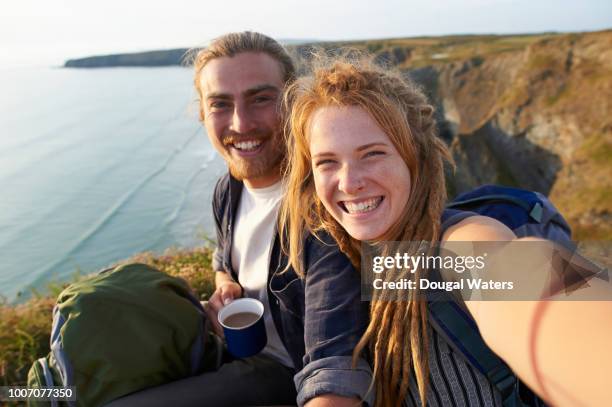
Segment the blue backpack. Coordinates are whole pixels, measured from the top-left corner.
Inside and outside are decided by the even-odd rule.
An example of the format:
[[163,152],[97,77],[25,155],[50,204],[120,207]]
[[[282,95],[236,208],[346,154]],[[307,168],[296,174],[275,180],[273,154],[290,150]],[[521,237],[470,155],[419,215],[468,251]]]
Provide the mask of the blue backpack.
[[[442,222],[445,229],[476,213],[496,219],[506,225],[519,237],[535,236],[540,237],[566,245],[571,245],[571,229],[560,213],[546,197],[540,193],[514,188],[491,185],[486,185],[460,195],[448,204]],[[543,401],[521,382],[503,360],[496,355],[485,343],[476,324],[468,313],[447,292],[436,292],[436,296],[429,298],[428,307],[432,325],[447,341],[452,347],[465,357],[470,364],[488,378],[501,394],[504,407],[544,406]]]

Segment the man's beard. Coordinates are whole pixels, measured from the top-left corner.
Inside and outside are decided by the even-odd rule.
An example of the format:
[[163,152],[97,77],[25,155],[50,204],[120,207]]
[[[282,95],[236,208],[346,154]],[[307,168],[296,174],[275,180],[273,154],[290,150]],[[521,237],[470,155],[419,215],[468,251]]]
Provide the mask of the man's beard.
[[[256,130],[246,135],[227,134],[223,139],[223,143],[226,149],[225,160],[233,177],[241,181],[245,179],[254,179],[269,175],[274,171],[280,172],[280,164],[284,158],[285,154],[285,148],[283,140],[279,132]],[[261,140],[265,145],[261,146],[262,150],[255,156],[247,158],[238,157],[231,152],[232,144],[242,140]]]

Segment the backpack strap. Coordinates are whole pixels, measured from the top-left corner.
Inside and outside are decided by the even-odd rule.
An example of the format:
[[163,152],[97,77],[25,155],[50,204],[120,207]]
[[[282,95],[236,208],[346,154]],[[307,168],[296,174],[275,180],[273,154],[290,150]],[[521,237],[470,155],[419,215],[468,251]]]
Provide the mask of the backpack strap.
[[482,373],[500,393],[504,407],[516,407],[541,406],[542,404],[535,396],[533,402],[525,405],[520,396],[520,383],[513,372],[502,359],[497,356],[485,343],[473,319],[459,305],[449,293],[443,291],[427,292],[429,314],[432,325],[443,337],[447,338],[448,343],[459,350],[471,365]]
[[[38,363],[41,367],[46,387],[52,387],[55,385],[51,371],[46,356],[38,359],[35,363]],[[50,403],[50,407],[58,407],[58,400],[54,397],[49,398]]]
[[48,364],[47,361],[46,357],[42,357],[37,360],[37,363],[39,363],[42,369],[43,376],[45,381],[45,386],[50,387],[54,386],[54,384],[53,377]]
[[497,203],[508,203],[516,205],[520,207],[529,214],[529,217],[534,221],[538,223],[542,222],[543,207],[540,202],[536,202],[533,204],[516,196],[505,194],[492,194],[488,195],[483,195],[475,198],[455,201],[447,205],[447,208],[452,209],[464,209],[484,204]]

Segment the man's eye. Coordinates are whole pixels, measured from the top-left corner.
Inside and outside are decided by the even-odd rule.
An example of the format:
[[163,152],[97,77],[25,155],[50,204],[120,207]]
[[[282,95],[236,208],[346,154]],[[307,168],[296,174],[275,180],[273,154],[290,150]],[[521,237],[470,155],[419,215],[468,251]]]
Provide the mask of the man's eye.
[[213,110],[217,110],[224,109],[230,106],[231,105],[227,102],[223,101],[215,101],[211,103],[210,104],[210,108]]
[[273,98],[269,96],[258,96],[253,99],[253,101],[254,103],[259,104],[267,102],[272,100]]

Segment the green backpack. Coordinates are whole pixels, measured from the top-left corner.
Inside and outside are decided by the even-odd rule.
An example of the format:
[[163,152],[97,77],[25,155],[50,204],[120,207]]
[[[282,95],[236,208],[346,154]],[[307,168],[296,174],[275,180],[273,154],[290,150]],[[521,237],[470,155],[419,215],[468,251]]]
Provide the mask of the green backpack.
[[184,280],[170,276],[144,264],[130,264],[107,270],[69,286],[60,294],[53,312],[53,323],[51,335],[51,350],[48,356],[35,361],[28,374],[28,387],[75,386],[76,401],[29,401],[30,406],[100,406],[133,392],[197,374],[218,367],[220,360],[220,342],[209,332],[203,308]]

